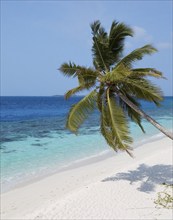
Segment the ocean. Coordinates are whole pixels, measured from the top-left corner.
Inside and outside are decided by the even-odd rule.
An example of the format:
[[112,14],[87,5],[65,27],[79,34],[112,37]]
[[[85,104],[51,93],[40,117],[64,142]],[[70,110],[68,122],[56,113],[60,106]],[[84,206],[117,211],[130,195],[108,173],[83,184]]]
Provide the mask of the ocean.
[[[99,114],[96,110],[81,127],[77,135],[71,133],[67,130],[65,128],[66,117],[71,105],[79,101],[81,97],[74,97],[66,101],[63,96],[54,96],[50,97],[1,97],[1,133],[0,137],[1,163],[1,189],[3,193],[19,185],[50,174],[60,171],[65,167],[68,168],[73,164],[77,164],[90,158],[95,157],[109,153],[111,150],[106,143],[99,130]],[[165,97],[161,107],[157,108],[153,103],[141,102],[143,110],[165,127],[170,130],[172,130],[173,122],[173,97]],[[143,126],[146,131],[145,135],[137,125],[130,121],[130,126],[131,134],[134,140],[133,148],[134,148],[146,142],[155,140],[164,136],[155,128],[143,119]]]

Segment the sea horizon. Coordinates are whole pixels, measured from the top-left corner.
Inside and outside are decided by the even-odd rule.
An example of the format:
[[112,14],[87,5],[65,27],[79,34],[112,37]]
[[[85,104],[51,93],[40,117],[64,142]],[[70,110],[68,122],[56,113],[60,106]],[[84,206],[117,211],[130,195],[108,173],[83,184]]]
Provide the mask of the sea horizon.
[[[65,94],[61,94],[63,95],[0,95],[0,97],[52,97],[61,96],[65,96]],[[76,95],[73,95],[73,97],[83,97],[88,94],[82,95],[78,94],[74,94]],[[162,97],[173,97],[173,95],[165,95]]]

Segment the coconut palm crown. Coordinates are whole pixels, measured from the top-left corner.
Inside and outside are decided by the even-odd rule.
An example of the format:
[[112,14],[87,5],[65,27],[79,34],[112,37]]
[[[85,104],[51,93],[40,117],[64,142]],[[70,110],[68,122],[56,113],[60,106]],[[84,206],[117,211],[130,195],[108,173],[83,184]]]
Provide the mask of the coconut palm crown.
[[66,127],[72,132],[76,133],[83,122],[93,112],[95,108],[98,108],[100,115],[100,130],[108,144],[111,147],[116,151],[120,150],[126,152],[131,155],[131,145],[133,141],[130,135],[128,123],[129,123],[128,117],[134,122],[145,132],[141,122],[142,116],[146,119],[171,139],[173,139],[173,135],[159,124],[147,114],[141,110],[141,106],[139,100],[143,100],[155,103],[158,107],[162,99],[162,91],[150,81],[148,79],[149,77],[164,78],[162,73],[154,68],[133,68],[133,64],[137,61],[142,59],[146,55],[150,55],[158,51],[151,45],[146,45],[133,51],[125,57],[122,56],[125,38],[129,36],[133,37],[133,31],[130,27],[123,23],[113,21],[109,32],[108,34],[101,25],[100,21],[94,21],[91,25],[93,44],[92,48],[93,62],[93,67],[80,66],[71,62],[62,64],[59,70],[67,77],[77,77],[79,85],[77,87],[70,90],[65,94],[66,100],[73,95],[84,90],[90,90],[89,94],[87,95],[76,104],[72,106],[67,118]]

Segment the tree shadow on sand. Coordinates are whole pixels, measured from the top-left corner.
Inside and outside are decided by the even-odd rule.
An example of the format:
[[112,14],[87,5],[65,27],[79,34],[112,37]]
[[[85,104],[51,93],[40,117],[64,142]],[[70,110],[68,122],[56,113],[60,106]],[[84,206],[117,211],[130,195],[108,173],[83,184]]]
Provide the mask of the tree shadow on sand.
[[161,184],[165,183],[168,184],[172,184],[173,182],[173,166],[169,165],[165,165],[161,164],[160,165],[148,166],[145,164],[140,164],[138,168],[135,170],[130,170],[127,172],[118,173],[115,175],[102,180],[102,182],[113,181],[126,180],[130,182],[130,184],[132,184],[136,182],[140,183],[140,186],[136,189],[138,190],[147,193],[149,193],[155,190],[156,183],[157,184]]

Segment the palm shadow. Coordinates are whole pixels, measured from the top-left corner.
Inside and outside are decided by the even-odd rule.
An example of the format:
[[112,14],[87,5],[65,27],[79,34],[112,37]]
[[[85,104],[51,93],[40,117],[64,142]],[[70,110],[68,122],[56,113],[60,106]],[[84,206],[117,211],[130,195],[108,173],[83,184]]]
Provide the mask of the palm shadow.
[[169,165],[165,165],[161,164],[152,166],[148,166],[145,164],[140,164],[138,168],[135,170],[130,170],[127,172],[118,173],[115,175],[102,180],[102,182],[113,181],[125,180],[130,182],[130,184],[137,182],[140,184],[137,190],[147,193],[154,191],[157,184],[161,184],[165,183],[168,184],[172,184],[173,182],[173,166]]

